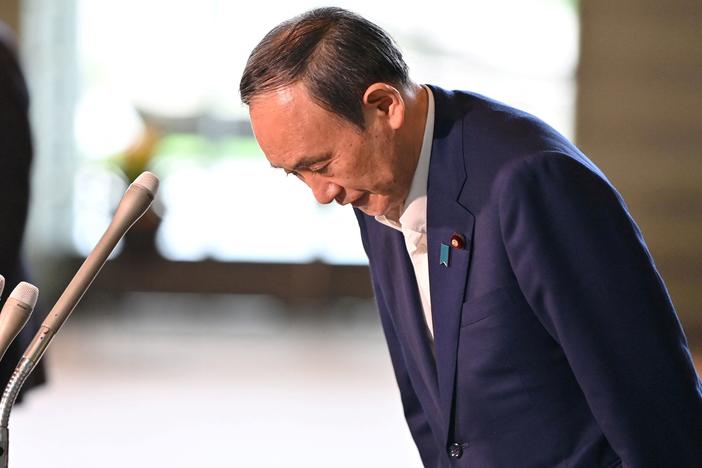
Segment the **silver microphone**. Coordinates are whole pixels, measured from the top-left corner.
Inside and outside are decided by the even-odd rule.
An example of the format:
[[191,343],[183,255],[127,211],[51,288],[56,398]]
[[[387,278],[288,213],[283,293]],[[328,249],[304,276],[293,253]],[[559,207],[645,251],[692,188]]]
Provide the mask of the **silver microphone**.
[[68,318],[75,307],[87,290],[120,240],[131,227],[147,210],[153,201],[158,189],[159,181],[157,177],[150,172],[144,172],[130,185],[121,200],[110,224],[103,235],[77,272],[45,319],[23,356],[36,364],[43,354],[49,343],[58,330]]
[[[31,284],[24,282],[20,282],[14,289],[5,303],[0,314],[0,361],[10,345],[20,331],[26,324],[36,304],[39,292],[38,288]],[[4,287],[4,277],[2,281]],[[0,287],[0,292],[2,291],[2,287]]]
[[158,189],[159,180],[153,173],[144,172],[130,185],[120,201],[112,220],[105,232],[72,279],[47,316],[17,365],[0,399],[0,468],[8,468],[9,434],[8,426],[11,409],[22,386],[43,355],[50,342],[88,289],[118,242],[131,227],[147,210],[153,201]]

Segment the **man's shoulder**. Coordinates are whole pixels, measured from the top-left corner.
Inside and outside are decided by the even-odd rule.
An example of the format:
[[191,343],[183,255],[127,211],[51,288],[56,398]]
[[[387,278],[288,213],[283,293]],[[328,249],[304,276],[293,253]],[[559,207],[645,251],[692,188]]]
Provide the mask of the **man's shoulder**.
[[444,124],[463,122],[464,132],[469,132],[476,138],[500,137],[503,141],[507,136],[519,140],[526,136],[531,139],[546,138],[554,142],[568,142],[567,138],[537,116],[519,108],[490,97],[475,92],[464,90],[448,90],[432,85],[426,85],[431,89],[435,103],[435,112],[438,120]]
[[[446,161],[460,156],[468,178],[486,183],[494,178],[503,167],[517,160],[544,153],[558,153],[578,158],[586,158],[578,148],[559,132],[536,116],[499,101],[474,92],[459,90],[448,91],[438,87],[430,86],[434,95],[436,119],[434,138],[435,145],[439,140],[446,138],[452,139],[453,145],[437,145],[437,154],[432,153],[432,158],[438,158]],[[455,168],[457,163],[441,165],[450,168]],[[449,148],[451,154],[443,154],[442,148]]]
[[460,135],[462,151],[449,154],[435,155],[441,158],[462,158],[467,179],[464,189],[470,208],[478,209],[492,197],[502,180],[526,174],[525,166],[537,171],[553,159],[557,166],[574,164],[603,177],[601,171],[568,139],[536,116],[491,98],[469,91],[447,91],[440,88],[432,87],[437,104],[437,116],[441,111],[446,113],[437,119],[453,118],[454,135]]

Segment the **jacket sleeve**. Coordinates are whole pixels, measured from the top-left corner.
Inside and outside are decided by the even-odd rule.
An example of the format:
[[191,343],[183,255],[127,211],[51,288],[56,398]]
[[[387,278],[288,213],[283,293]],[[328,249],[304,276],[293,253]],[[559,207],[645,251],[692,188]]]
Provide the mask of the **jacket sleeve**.
[[590,162],[555,153],[541,153],[504,169],[499,179],[499,207],[501,230],[508,257],[523,294],[543,325],[562,348],[598,424],[625,466],[631,468],[666,466],[687,467],[702,466],[702,386],[695,372],[685,337],[668,294],[638,229],[617,192]]
[[[440,454],[438,445],[434,437],[429,424],[414,390],[407,369],[402,351],[394,329],[383,293],[373,275],[371,265],[371,274],[374,292],[384,332],[388,346],[391,361],[400,392],[403,407],[404,415],[414,441],[417,447],[424,466],[433,468],[440,466]],[[364,215],[354,208],[360,226],[363,245],[368,256],[369,250]]]

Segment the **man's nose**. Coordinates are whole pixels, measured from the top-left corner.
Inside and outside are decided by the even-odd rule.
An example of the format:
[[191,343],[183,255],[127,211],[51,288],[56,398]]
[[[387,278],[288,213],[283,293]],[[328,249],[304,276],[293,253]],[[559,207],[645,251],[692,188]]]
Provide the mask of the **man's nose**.
[[321,204],[327,204],[331,202],[341,193],[342,189],[339,185],[319,177],[314,176],[308,179],[308,184],[312,190],[317,201]]

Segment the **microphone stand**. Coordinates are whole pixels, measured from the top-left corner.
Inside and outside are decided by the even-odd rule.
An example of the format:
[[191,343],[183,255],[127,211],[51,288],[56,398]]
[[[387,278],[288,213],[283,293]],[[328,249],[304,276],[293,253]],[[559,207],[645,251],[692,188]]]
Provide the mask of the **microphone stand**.
[[9,434],[9,419],[12,408],[20,391],[26,380],[41,358],[51,341],[90,286],[118,242],[131,227],[147,210],[153,200],[158,187],[158,179],[152,173],[146,172],[140,175],[129,187],[122,199],[109,226],[93,250],[88,256],[47,316],[17,365],[0,399],[0,468],[8,468]]

